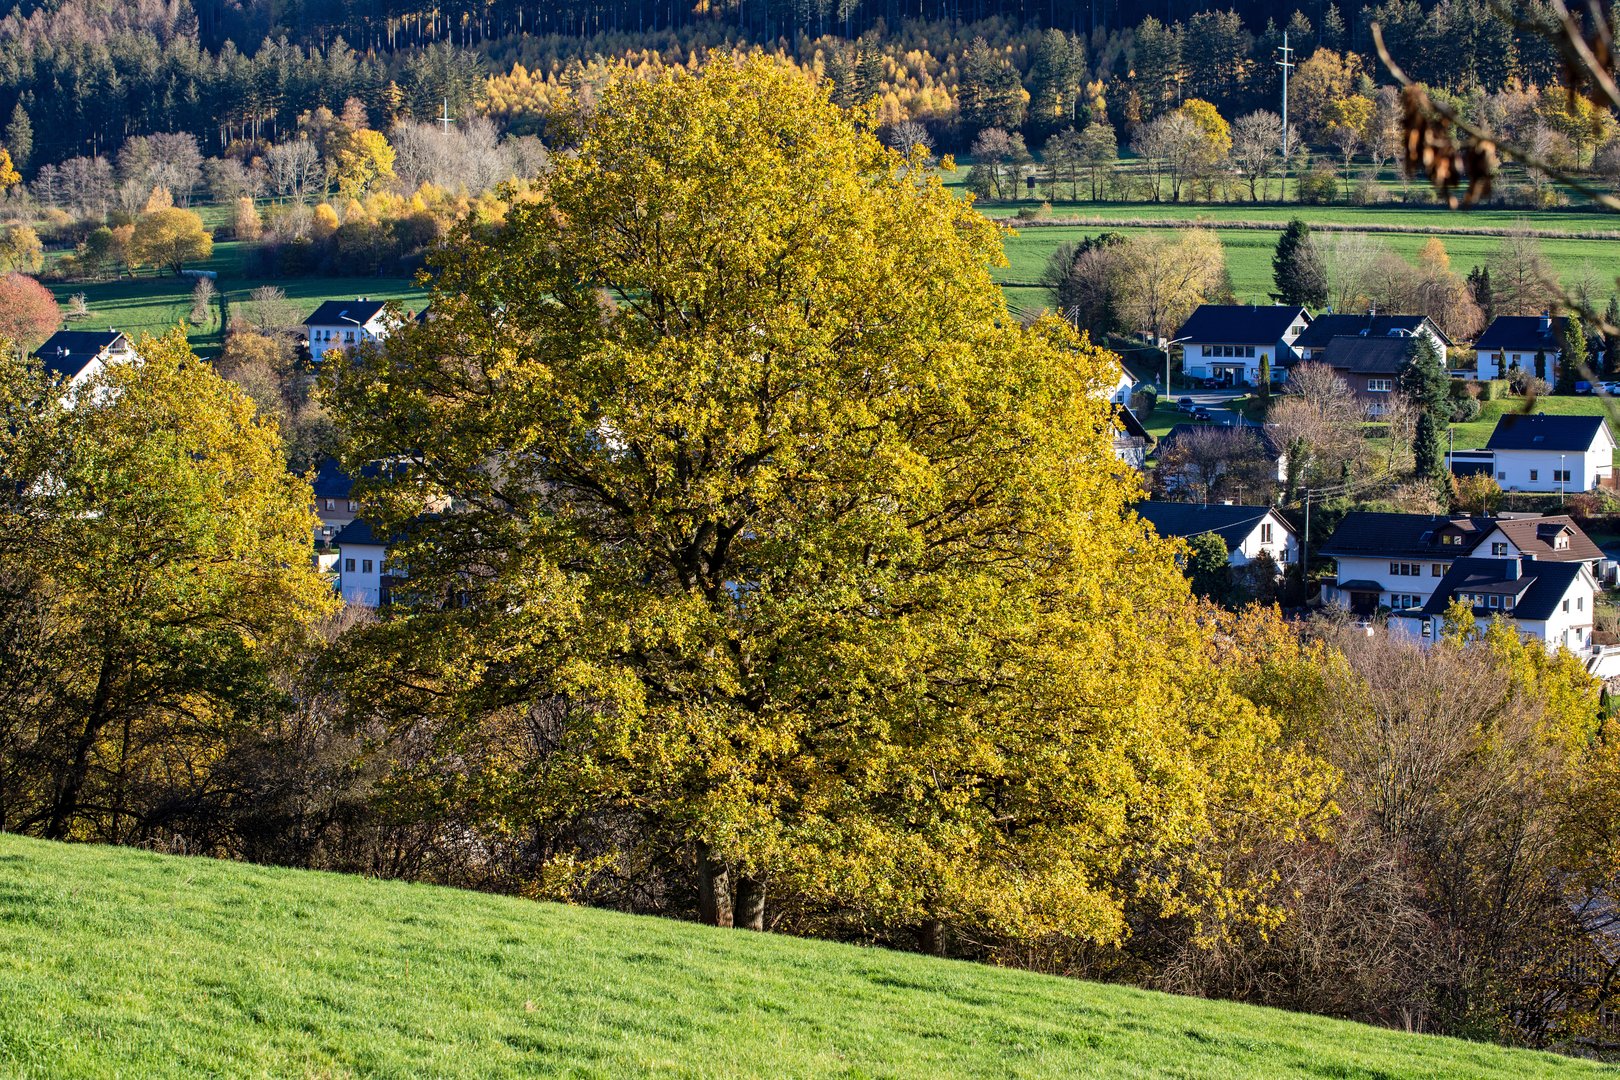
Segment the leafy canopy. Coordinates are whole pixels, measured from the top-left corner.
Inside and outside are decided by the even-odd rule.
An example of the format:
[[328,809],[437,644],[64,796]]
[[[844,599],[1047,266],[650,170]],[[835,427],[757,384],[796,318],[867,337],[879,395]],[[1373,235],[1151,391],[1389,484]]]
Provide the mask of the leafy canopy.
[[[351,468],[382,457],[402,461],[365,491],[390,525],[409,525],[396,559],[408,567],[415,605],[352,637],[358,703],[388,723],[435,730],[478,774],[458,780],[506,830],[582,812],[626,814],[647,835],[772,889],[898,922],[951,918],[1019,937],[1057,932],[1117,941],[1132,899],[1179,911],[1248,896],[1204,862],[1205,840],[1239,819],[1287,832],[1321,805],[1313,766],[1275,745],[1275,721],[1224,686],[1169,549],[1128,509],[1138,491],[1112,455],[1113,416],[1102,394],[1115,360],[1052,319],[1019,325],[986,270],[1002,258],[996,229],[797,74],[761,59],[712,59],[701,74],[612,81],[533,202],[517,202],[498,231],[467,230],[437,261],[432,317],[323,372]],[[541,755],[516,734],[543,703],[557,719]],[[549,870],[590,865],[591,852],[558,852]]]

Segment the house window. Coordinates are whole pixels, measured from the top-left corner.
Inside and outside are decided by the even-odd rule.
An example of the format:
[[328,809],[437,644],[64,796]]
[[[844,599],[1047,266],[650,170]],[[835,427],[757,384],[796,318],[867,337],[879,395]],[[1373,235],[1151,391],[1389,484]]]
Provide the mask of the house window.
[[1508,554],[1508,545],[1504,542],[1493,542],[1490,553],[1494,556],[1504,556]]
[[335,500],[329,499],[323,500],[325,510],[330,511],[335,510]]
[[345,558],[345,572],[352,573],[356,570],[356,564],[354,558]]
[[1584,597],[1576,597],[1576,611],[1584,611]]
[[1566,613],[1570,611],[1570,604],[1568,598],[1565,598],[1562,602],[1562,611]]
[[1272,525],[1268,523],[1261,524],[1261,543],[1272,543]]
[[1565,469],[1560,470],[1554,470],[1554,474],[1553,478],[1555,482],[1570,482],[1571,478],[1571,470]]
[[1495,595],[1491,595],[1488,599],[1488,604],[1491,609],[1496,609],[1499,605],[1499,598]]
[[1560,550],[1566,549],[1568,546],[1568,537],[1561,535],[1555,539],[1554,544],[1555,549]]
[[373,561],[369,559],[364,559],[362,562],[362,572],[368,574],[373,571]]
[[1367,390],[1370,392],[1391,392],[1393,389],[1393,379],[1368,379],[1367,384]]
[[1390,574],[1393,576],[1399,576],[1403,573],[1402,564],[1392,562],[1390,565]]
[[1514,597],[1510,595],[1503,597],[1503,610],[1512,610],[1514,605]]
[[1436,577],[1442,577],[1444,574],[1444,564],[1438,563],[1434,563],[1431,567],[1431,576]]
[[357,512],[358,507],[356,501],[352,499],[348,501],[348,512],[353,513]]
[[1505,471],[1499,471],[1497,474],[1498,481],[1506,481],[1507,477]]
[[1431,622],[1426,620],[1422,626],[1422,637],[1431,639],[1433,630]]
[[1538,480],[1538,470],[1533,469],[1529,471],[1529,479],[1532,483]]

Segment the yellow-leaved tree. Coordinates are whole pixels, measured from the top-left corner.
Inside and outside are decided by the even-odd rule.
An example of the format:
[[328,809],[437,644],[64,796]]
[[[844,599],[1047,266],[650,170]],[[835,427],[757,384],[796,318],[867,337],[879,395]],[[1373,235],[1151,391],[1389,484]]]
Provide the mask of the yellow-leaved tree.
[[[322,373],[352,471],[381,458],[398,464],[363,486],[409,575],[392,616],[345,637],[352,707],[439,745],[396,778],[403,797],[476,806],[490,843],[533,844],[536,890],[591,898],[592,877],[656,867],[713,923],[764,927],[766,887],[798,911],[837,909],[938,940],[941,926],[1015,938],[1121,939],[1132,903],[1184,914],[1251,903],[1243,882],[1221,882],[1207,847],[1231,822],[1286,835],[1319,811],[1323,779],[1312,762],[1283,744],[1275,718],[1234,691],[1218,669],[1170,550],[1129,510],[1138,488],[1112,455],[1113,412],[1102,396],[1116,361],[1052,318],[1021,326],[987,270],[1003,260],[996,228],[877,140],[864,114],[843,112],[808,78],[766,58],[711,57],[700,73],[615,78],[565,136],[575,148],[497,230],[465,228],[435,262],[432,315]],[[611,822],[617,846],[579,840],[585,822]]]
[[212,255],[213,239],[196,212],[180,208],[168,207],[145,213],[135,222],[128,248],[130,266],[166,267],[179,275],[186,262],[204,261]]
[[280,647],[295,641],[332,608],[331,589],[312,566],[313,519],[309,484],[288,472],[275,425],[256,417],[252,399],[192,355],[182,331],[137,343],[138,360],[117,364],[77,389],[70,404],[37,368],[0,358],[0,675],[0,690],[11,704],[0,719],[0,829],[120,843],[151,837],[178,808],[145,797],[151,790],[184,791],[197,800],[226,797],[208,782],[229,733],[254,725],[276,697],[266,671]]
[[394,175],[395,152],[383,134],[374,130],[362,128],[347,133],[339,140],[333,152],[332,174],[339,191],[350,199],[355,199],[363,195],[377,182],[392,179]]

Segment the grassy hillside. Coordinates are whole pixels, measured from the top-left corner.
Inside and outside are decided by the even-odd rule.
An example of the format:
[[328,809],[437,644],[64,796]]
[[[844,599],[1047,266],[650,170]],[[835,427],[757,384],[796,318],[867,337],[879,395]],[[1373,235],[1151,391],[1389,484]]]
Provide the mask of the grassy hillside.
[[1614,1075],[1588,1063],[1288,1014],[891,953],[425,887],[0,836],[0,1073],[10,1078],[253,1076],[680,1076],[996,1077],[1537,1077]]

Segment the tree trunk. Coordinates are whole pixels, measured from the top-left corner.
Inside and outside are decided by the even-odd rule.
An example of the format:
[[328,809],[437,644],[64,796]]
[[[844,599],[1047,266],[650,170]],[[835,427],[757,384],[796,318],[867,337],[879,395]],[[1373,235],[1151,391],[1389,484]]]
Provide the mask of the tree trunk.
[[764,921],[766,890],[765,881],[751,877],[740,877],[738,881],[735,910],[735,924],[738,928],[760,931],[765,930]]
[[703,922],[712,926],[729,928],[733,926],[733,911],[729,868],[725,863],[713,860],[706,845],[700,845],[698,856],[699,895],[700,915]]
[[923,922],[918,930],[919,949],[925,954],[935,956],[944,956],[944,936],[942,922],[937,919],[928,919]]
[[79,799],[88,777],[90,754],[101,731],[110,718],[108,712],[111,693],[113,662],[111,655],[105,655],[102,663],[95,692],[80,736],[75,747],[74,757],[58,789],[45,834],[46,839],[60,840],[66,837],[72,818],[76,815]]

